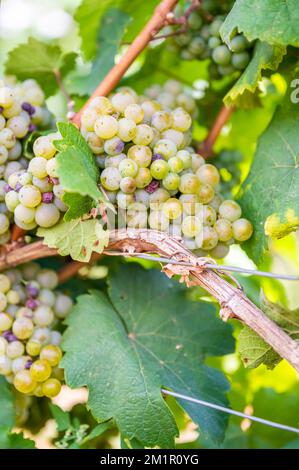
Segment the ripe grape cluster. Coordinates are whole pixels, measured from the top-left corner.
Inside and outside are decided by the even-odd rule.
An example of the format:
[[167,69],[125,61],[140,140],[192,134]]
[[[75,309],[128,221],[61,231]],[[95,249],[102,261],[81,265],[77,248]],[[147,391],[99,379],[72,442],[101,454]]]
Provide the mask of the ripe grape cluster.
[[6,193],[5,198],[5,203],[9,211],[14,212],[14,221],[16,225],[25,230],[32,230],[38,226],[48,228],[54,225],[59,221],[61,213],[66,211],[67,207],[61,199],[64,192],[60,184],[57,175],[57,161],[55,158],[56,150],[53,144],[54,140],[61,138],[60,133],[52,133],[47,135],[38,137],[35,141],[33,147],[34,157],[30,160],[27,170],[23,169],[13,173],[9,176],[5,188]]
[[51,398],[57,395],[61,388],[62,371],[59,367],[59,363],[62,356],[62,352],[59,346],[61,341],[61,335],[58,330],[59,321],[66,317],[72,307],[72,300],[66,295],[55,290],[58,283],[57,273],[48,269],[41,269],[39,265],[34,263],[28,263],[16,269],[11,269],[0,275],[0,374],[5,376],[8,382],[12,383],[18,392],[39,397],[45,396]]
[[8,243],[10,236],[9,225],[10,227],[11,216],[4,201],[5,201],[6,194],[9,189],[8,180],[12,173],[25,169],[28,165],[28,161],[23,155],[23,145],[26,138],[31,133],[37,129],[43,128],[49,124],[50,120],[50,114],[45,106],[45,98],[42,90],[35,80],[26,80],[20,83],[16,82],[14,77],[8,77],[0,82],[0,244]]
[[[245,69],[250,60],[252,48],[252,43],[248,42],[243,34],[236,34],[231,39],[228,45],[221,40],[220,33],[220,29],[224,21],[225,16],[218,14],[212,17],[206,15],[205,9],[200,8],[192,12],[188,19],[188,30],[183,33],[179,33],[173,37],[170,43],[170,48],[177,53],[179,53],[182,59],[189,60],[199,59],[197,60],[211,59],[211,74],[214,78],[229,75],[236,71],[241,71]],[[228,6],[226,13],[230,10]],[[180,14],[184,13],[180,10]],[[186,6],[188,8],[188,1]]]
[[[95,154],[98,164],[101,169],[100,184],[110,202],[116,204],[120,216],[118,225],[136,228],[150,228],[167,232],[173,235],[182,236],[187,247],[201,254],[209,253],[215,257],[220,258],[227,255],[230,243],[246,241],[252,235],[252,225],[247,219],[241,218],[241,207],[233,200],[224,200],[219,193],[220,176],[216,167],[207,162],[190,147],[192,118],[183,107],[176,107],[182,94],[181,85],[171,79],[165,85],[163,98],[154,100],[144,96],[139,97],[131,88],[121,88],[108,98],[100,97],[93,99],[82,115],[81,132]],[[153,90],[158,91],[158,86],[146,91],[153,97]]]

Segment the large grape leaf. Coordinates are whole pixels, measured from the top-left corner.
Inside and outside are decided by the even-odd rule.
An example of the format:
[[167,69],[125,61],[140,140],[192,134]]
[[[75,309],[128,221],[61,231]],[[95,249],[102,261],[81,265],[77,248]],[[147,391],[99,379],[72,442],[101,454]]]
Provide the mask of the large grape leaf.
[[299,27],[298,29],[299,15],[298,0],[236,0],[232,9],[226,18],[221,31],[223,37],[228,42],[232,34],[237,30],[244,33],[249,40],[259,39],[270,44],[276,44],[286,46],[288,45],[299,46]]
[[[124,438],[136,439],[146,446],[171,447],[177,431],[174,419],[161,395],[160,386],[167,387],[182,393],[219,403],[226,403],[225,393],[229,387],[227,381],[217,370],[207,367],[203,363],[205,356],[226,354],[233,350],[233,341],[230,328],[215,317],[215,308],[210,304],[188,300],[184,287],[155,270],[148,271],[132,263],[118,267],[110,277],[109,299],[101,292],[93,292],[89,295],[80,296],[77,304],[67,320],[68,328],[64,336],[63,347],[66,352],[63,361],[67,383],[72,387],[85,386],[89,388],[89,406],[94,416],[100,421],[114,418]],[[226,421],[224,414],[180,400],[181,405],[200,427],[200,432],[217,442],[223,438]]]
[[62,136],[62,140],[56,140],[54,143],[59,152],[56,157],[58,164],[58,172],[60,183],[68,194],[63,197],[64,202],[70,207],[65,217],[65,221],[82,216],[84,213],[88,213],[95,203],[102,199],[102,194],[98,187],[98,180],[99,174],[94,157],[88,145],[77,128],[73,124],[61,122],[56,125]]
[[[238,350],[246,368],[255,368],[262,364],[266,365],[270,369],[274,368],[282,359],[273,349],[252,330],[245,325],[240,332],[238,344]],[[298,341],[299,341],[299,309],[295,310],[289,310],[277,304],[270,302],[264,295],[261,300],[261,307],[267,316],[280,326],[290,337]]]
[[5,73],[17,76],[21,80],[32,78],[38,82],[47,96],[53,95],[57,90],[58,86],[55,74],[59,71],[61,77],[63,78],[74,68],[76,55],[75,53],[64,54],[59,46],[45,43],[33,38],[29,38],[27,42],[19,45],[9,53],[5,66]]
[[65,222],[61,221],[56,225],[50,228],[38,228],[37,235],[44,238],[44,244],[52,248],[56,248],[61,256],[65,256],[69,255],[75,260],[84,262],[88,262],[93,251],[101,254],[105,246],[107,246],[109,239],[109,235],[108,231],[103,230],[102,226],[98,220],[94,219],[84,220],[76,219],[69,222]]
[[90,94],[94,91],[97,86],[107,74],[114,64],[117,52],[126,27],[130,19],[129,15],[122,11],[111,7],[102,19],[98,35],[97,48],[96,56],[92,63],[90,72],[84,75],[73,74],[68,83],[68,91],[81,95]]
[[254,226],[254,235],[244,246],[254,260],[258,263],[262,260],[267,244],[267,236],[281,238],[299,227],[299,134],[298,129],[299,107],[291,102],[290,92],[288,91],[281,105],[277,109],[271,122],[259,140],[253,163],[248,176],[242,186],[242,191],[240,201],[245,216],[251,220]]
[[268,43],[258,41],[255,47],[253,55],[251,60],[239,79],[229,91],[224,98],[224,103],[228,106],[236,104],[243,107],[251,107],[256,101],[254,94],[262,77],[262,71],[267,69],[270,70],[276,70],[286,52],[286,48],[283,46],[266,44]]
[[79,29],[82,42],[81,47],[86,59],[91,59],[96,53],[96,39],[100,22],[109,7],[119,8],[133,17],[133,21],[130,26],[131,26],[132,32],[128,32],[127,40],[132,40],[152,14],[155,7],[159,2],[159,0],[147,0],[147,2],[143,2],[139,0],[130,0],[130,3],[126,0],[101,0],[100,2],[97,0],[82,0],[82,1],[75,14],[75,18],[79,25]]
[[32,439],[25,438],[23,433],[8,433],[3,441],[0,440],[0,449],[34,449],[35,447],[35,443]]

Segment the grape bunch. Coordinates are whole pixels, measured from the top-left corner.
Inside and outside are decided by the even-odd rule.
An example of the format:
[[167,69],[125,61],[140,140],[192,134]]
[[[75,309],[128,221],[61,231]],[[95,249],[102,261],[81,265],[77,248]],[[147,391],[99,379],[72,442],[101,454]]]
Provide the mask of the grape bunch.
[[165,85],[170,97],[174,95],[172,100],[167,99],[168,106],[164,108],[158,100],[150,100],[145,96],[138,97],[134,90],[127,88],[120,88],[110,98],[100,97],[93,99],[82,115],[81,132],[95,154],[97,163],[101,169],[100,185],[110,202],[116,205],[118,210],[118,227],[149,228],[167,232],[176,236],[182,236],[186,246],[200,254],[210,254],[215,257],[220,258],[227,255],[230,243],[246,241],[252,235],[252,225],[248,220],[241,217],[241,207],[233,200],[224,200],[219,193],[220,176],[216,166],[209,164],[190,147],[191,137],[192,118],[183,107],[175,107],[181,88],[171,81]]
[[50,120],[50,114],[45,105],[45,98],[42,90],[35,80],[26,80],[21,83],[16,82],[14,77],[7,77],[0,82],[0,244],[8,243],[10,236],[9,228],[12,217],[4,201],[7,189],[8,179],[12,173],[25,169],[28,165],[28,161],[23,155],[23,145],[24,141],[28,135],[37,129],[43,128],[49,124]]
[[[249,62],[251,57],[253,45],[247,40],[243,34],[236,33],[231,39],[228,45],[222,41],[220,34],[220,30],[226,16],[218,15],[214,16],[212,20],[205,13],[204,9],[199,9],[192,12],[188,19],[188,29],[185,33],[174,35],[170,43],[170,49],[179,54],[183,60],[198,60],[211,59],[211,76],[214,78],[230,75],[236,71],[241,71],[245,69]],[[229,7],[226,12],[228,14]]]
[[61,388],[62,371],[59,367],[59,363],[62,356],[62,352],[59,346],[61,341],[61,335],[57,328],[60,321],[66,317],[72,307],[72,302],[71,298],[55,290],[58,283],[57,273],[48,269],[41,269],[39,265],[34,263],[28,263],[16,269],[11,269],[0,275],[0,374],[5,376],[8,382],[12,383],[18,392],[39,397],[45,396],[51,398],[57,395]]
[[61,199],[64,193],[63,189],[59,183],[57,172],[57,161],[55,158],[56,150],[53,144],[54,140],[61,138],[59,132],[38,137],[33,144],[34,157],[30,161],[27,169],[22,169],[11,174],[8,178],[4,189],[5,193],[5,203],[9,211],[14,214],[14,221],[16,225],[25,230],[32,230],[38,226],[46,228],[52,227],[59,221],[61,213],[66,211],[67,207]]

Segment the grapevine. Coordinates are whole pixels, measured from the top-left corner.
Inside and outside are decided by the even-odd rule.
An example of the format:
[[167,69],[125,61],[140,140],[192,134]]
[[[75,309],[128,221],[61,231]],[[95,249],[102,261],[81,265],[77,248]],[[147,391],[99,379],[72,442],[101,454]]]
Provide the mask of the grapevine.
[[[279,414],[280,404],[295,391],[293,374],[299,371],[298,318],[296,298],[287,281],[299,282],[296,270],[298,215],[297,149],[298,145],[295,75],[299,42],[291,13],[286,16],[281,4],[269,7],[257,0],[254,9],[249,1],[178,0],[149,1],[148,5],[83,0],[79,5],[69,5],[49,15],[50,32],[41,26],[24,26],[24,35],[8,47],[1,67],[0,104],[0,400],[6,423],[0,421],[0,448],[42,447],[36,432],[43,431],[51,418],[57,429],[45,445],[56,448],[169,448],[182,445],[174,440],[194,427],[197,434],[192,443],[196,448],[230,447],[229,438],[235,432],[246,448],[293,446],[286,437],[260,438],[258,424],[298,434],[295,410],[285,417]],[[280,386],[271,393],[264,388],[270,370],[276,367],[272,382],[279,376]],[[227,422],[224,412],[253,422]],[[79,409],[72,404],[71,389],[79,393]],[[270,21],[272,8],[280,25]],[[43,15],[47,7],[42,6],[36,14]],[[220,356],[220,360],[206,360],[211,356]]]

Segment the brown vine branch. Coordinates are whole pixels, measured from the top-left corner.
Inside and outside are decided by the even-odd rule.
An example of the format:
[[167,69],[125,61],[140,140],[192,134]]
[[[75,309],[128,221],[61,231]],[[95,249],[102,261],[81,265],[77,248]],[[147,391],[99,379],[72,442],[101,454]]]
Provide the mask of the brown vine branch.
[[[299,344],[288,336],[282,329],[271,320],[247,298],[243,291],[229,283],[217,273],[205,268],[205,259],[197,257],[184,247],[179,239],[171,237],[164,233],[145,229],[123,229],[110,232],[110,242],[106,252],[113,250],[132,253],[150,253],[193,264],[194,268],[176,265],[166,265],[163,270],[170,277],[177,273],[187,285],[198,285],[202,287],[218,301],[221,307],[220,314],[223,320],[231,318],[237,318],[252,329],[272,347],[281,357],[285,359],[299,372]],[[40,241],[35,243],[2,253],[0,260],[0,270],[23,263],[27,261],[57,254],[56,250],[47,247]],[[70,272],[72,276],[83,264],[75,262],[77,264],[72,264],[60,272],[60,277],[64,280],[68,279]],[[99,256],[95,255],[94,260]]]
[[234,107],[230,107],[222,106],[206,139],[197,147],[197,151],[205,158],[210,158],[213,154],[213,147],[223,127],[229,120],[231,116],[235,109]]
[[129,67],[140,53],[144,50],[153,37],[167,24],[167,17],[179,0],[163,0],[155,9],[154,13],[141,32],[137,36],[120,60],[110,71],[102,81],[91,96],[80,110],[76,113],[72,119],[72,122],[78,126],[80,126],[80,121],[82,113],[88,106],[92,99],[98,96],[106,96],[112,91],[121,79]]

